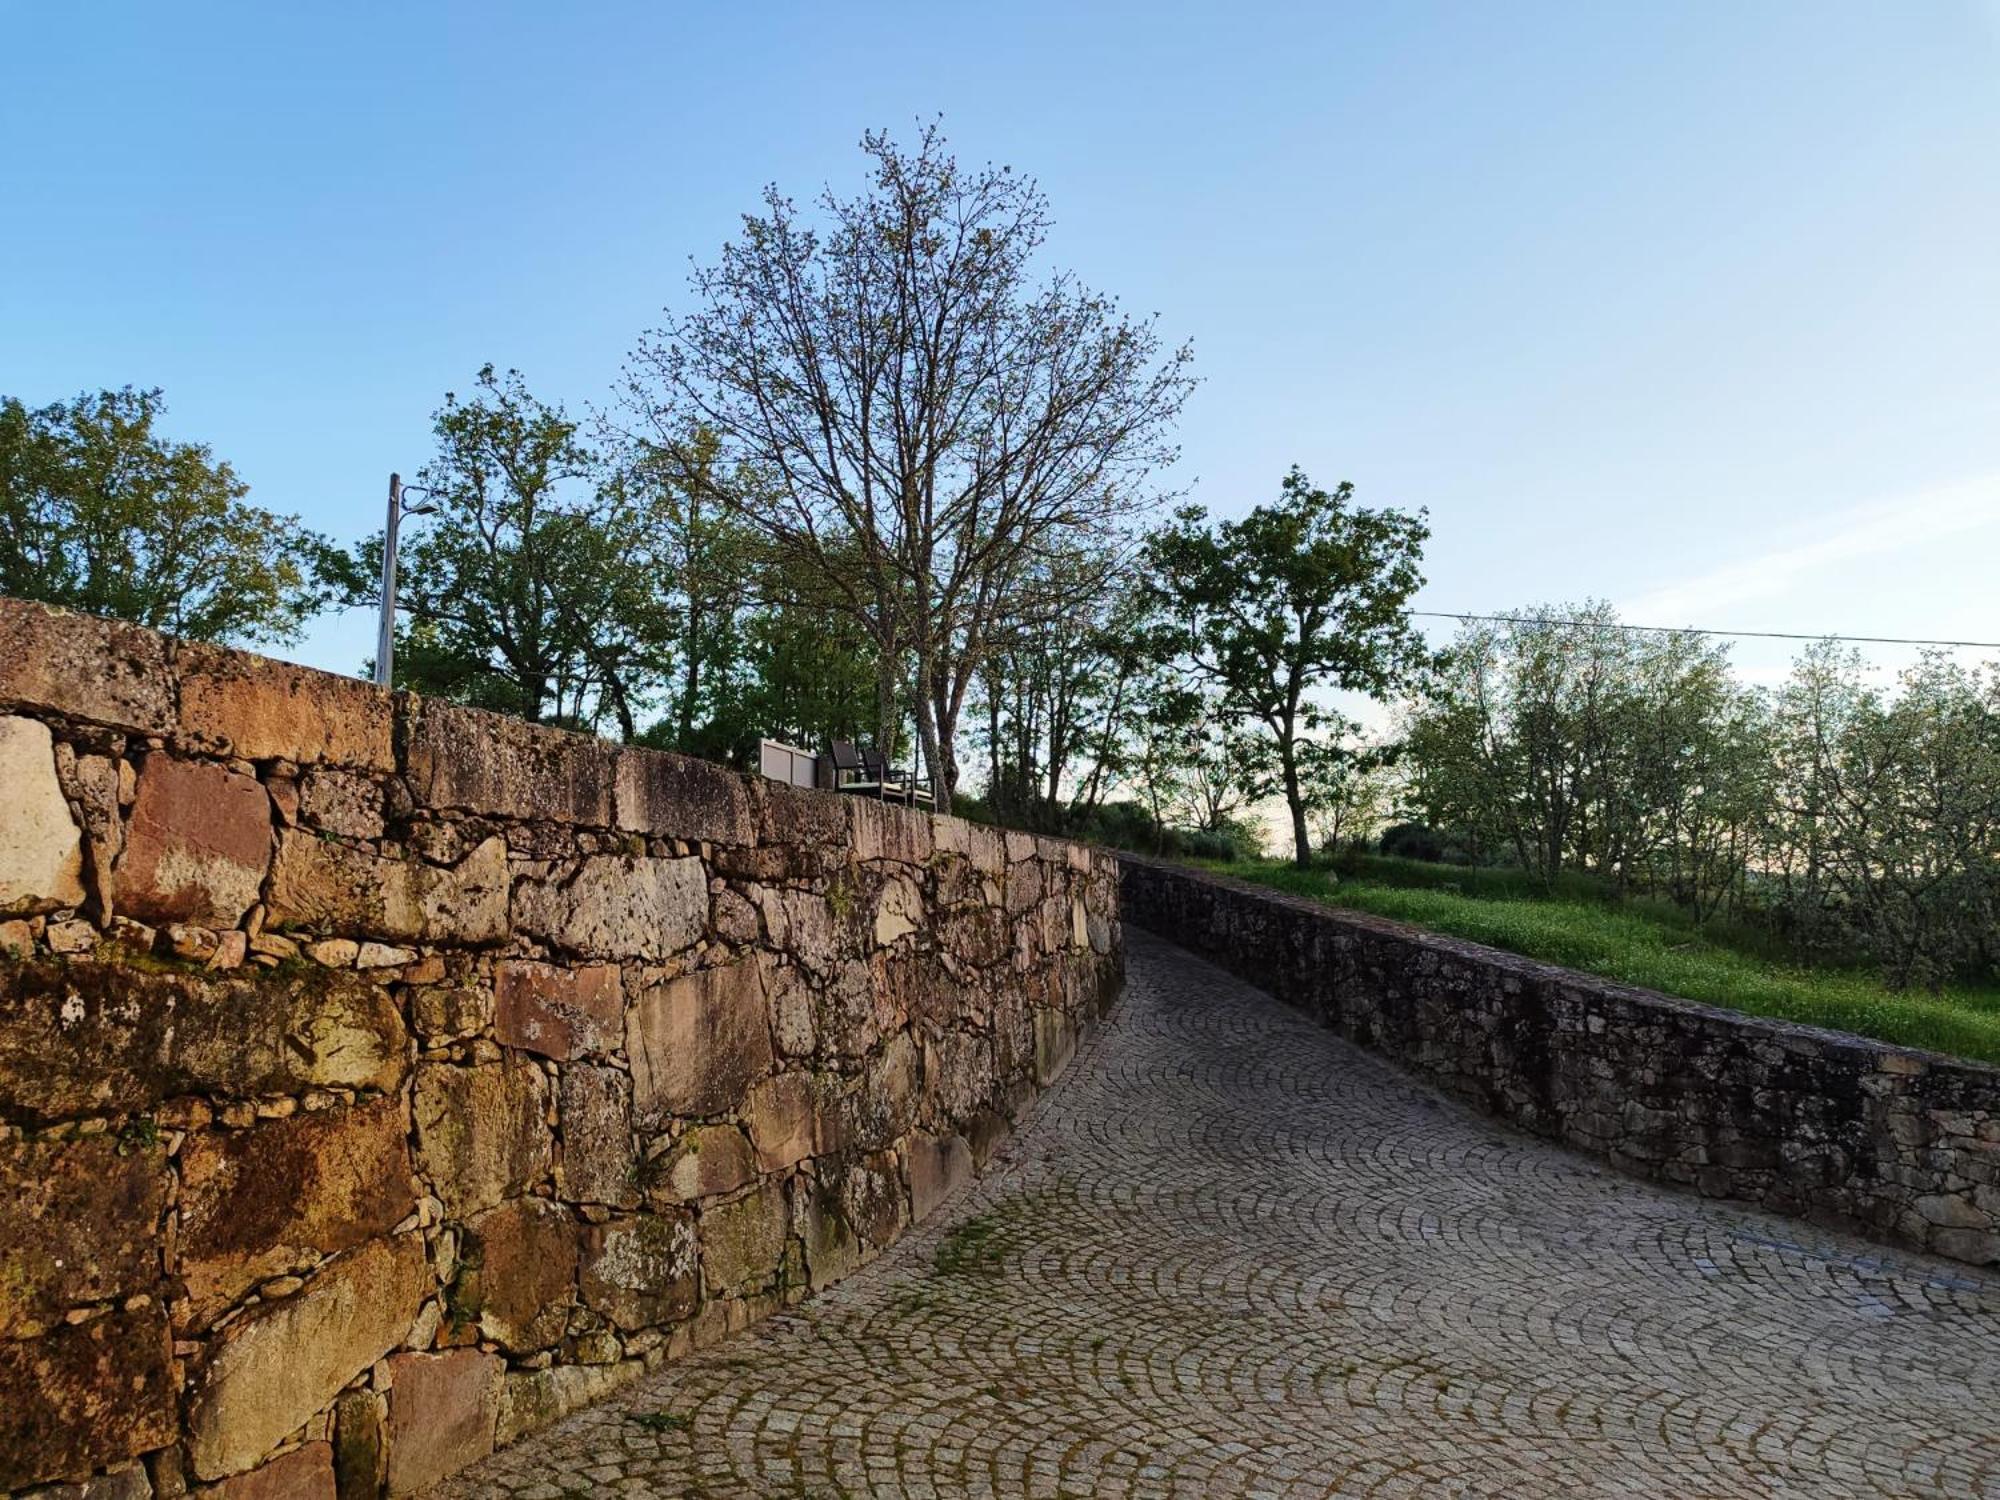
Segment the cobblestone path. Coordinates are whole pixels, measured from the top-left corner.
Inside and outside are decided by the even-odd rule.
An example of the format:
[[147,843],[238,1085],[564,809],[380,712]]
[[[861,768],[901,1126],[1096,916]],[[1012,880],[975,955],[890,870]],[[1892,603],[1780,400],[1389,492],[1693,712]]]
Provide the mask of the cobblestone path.
[[727,1345],[674,1366],[469,1471],[439,1493],[452,1496],[1149,1496],[1630,1496],[2000,1496],[2000,1278],[1640,1185],[1464,1112],[1200,961],[1132,932],[1128,996],[1000,1163],[935,1221],[843,1285]]

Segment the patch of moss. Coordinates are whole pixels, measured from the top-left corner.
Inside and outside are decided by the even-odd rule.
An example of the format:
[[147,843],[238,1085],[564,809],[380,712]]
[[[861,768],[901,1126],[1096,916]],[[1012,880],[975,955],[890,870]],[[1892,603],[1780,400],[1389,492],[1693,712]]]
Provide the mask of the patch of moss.
[[141,1116],[127,1122],[117,1133],[115,1151],[121,1158],[141,1151],[150,1151],[159,1145],[160,1131],[156,1121],[149,1116]]
[[847,873],[843,872],[830,881],[827,893],[827,900],[837,919],[845,923],[852,915],[856,907],[857,893]]
[[1004,1226],[998,1214],[988,1213],[974,1218],[954,1227],[938,1246],[934,1256],[934,1268],[940,1276],[995,1275],[1004,1257],[1002,1238]]

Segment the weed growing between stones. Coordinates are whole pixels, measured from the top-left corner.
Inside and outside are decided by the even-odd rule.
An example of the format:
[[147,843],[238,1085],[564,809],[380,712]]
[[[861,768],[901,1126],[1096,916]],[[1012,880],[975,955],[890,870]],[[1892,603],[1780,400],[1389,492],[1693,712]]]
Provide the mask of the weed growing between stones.
[[652,1432],[661,1433],[687,1431],[692,1427],[692,1418],[688,1415],[663,1409],[655,1412],[635,1414],[631,1419],[634,1424]]
[[483,1311],[483,1298],[472,1290],[472,1278],[481,1267],[482,1255],[476,1246],[462,1246],[460,1262],[454,1279],[444,1287],[442,1296],[444,1319],[447,1327],[455,1334],[478,1324]]
[[830,880],[826,894],[826,898],[836,918],[843,923],[847,922],[855,910],[857,893],[850,877],[843,871]]
[[149,1150],[158,1145],[161,1135],[157,1122],[151,1116],[140,1116],[129,1121],[121,1127],[117,1134],[115,1151],[121,1158],[139,1151]]
[[1004,1226],[998,1213],[988,1213],[974,1218],[954,1228],[940,1243],[934,1256],[934,1269],[943,1276],[994,1275],[999,1271],[1004,1252],[1000,1237]]
[[983,1213],[954,1226],[942,1239],[933,1257],[934,1274],[946,1277],[990,1277],[998,1274],[1019,1231],[1026,1228],[1031,1218],[1047,1219],[1054,1196],[1068,1185],[1065,1178],[1035,1193],[1013,1196]]

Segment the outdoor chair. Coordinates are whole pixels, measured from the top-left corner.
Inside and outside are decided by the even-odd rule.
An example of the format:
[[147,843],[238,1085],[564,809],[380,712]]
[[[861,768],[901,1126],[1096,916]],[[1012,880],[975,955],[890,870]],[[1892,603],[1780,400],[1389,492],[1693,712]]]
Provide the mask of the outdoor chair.
[[866,778],[877,787],[879,796],[899,800],[906,800],[907,786],[897,773],[888,766],[883,752],[873,747],[863,746],[859,751]]
[[929,804],[934,800],[929,784],[912,773],[888,766],[883,752],[872,747],[863,747],[860,752],[866,775],[881,787],[883,797],[913,805],[918,803]]
[[832,786],[838,791],[915,804],[930,805],[934,800],[931,789],[926,781],[888,765],[885,755],[878,749],[842,740],[828,741],[828,758],[832,767]]
[[832,739],[829,743],[829,754],[833,768],[833,786],[837,791],[881,795],[883,790],[879,778],[871,778],[865,759],[865,752],[858,752],[852,742]]

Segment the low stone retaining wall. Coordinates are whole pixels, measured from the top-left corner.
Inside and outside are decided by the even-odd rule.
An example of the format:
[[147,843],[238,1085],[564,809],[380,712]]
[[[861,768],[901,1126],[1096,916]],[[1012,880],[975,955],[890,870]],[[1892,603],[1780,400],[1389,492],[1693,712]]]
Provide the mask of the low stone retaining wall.
[[406,1494],[641,1372],[834,1281],[894,1240],[983,1162],[1121,979],[1115,864],[1082,848],[745,778],[698,761],[608,744],[123,626],[0,600],[0,1198],[0,1491],[85,1496],[368,1497]]
[[1466,942],[1185,868],[1121,857],[1123,917],[1211,960],[1481,1110],[1606,1160],[1621,1170],[1979,1264],[2000,1263],[2000,1070],[1817,1029],[1756,1018],[1597,979]]

